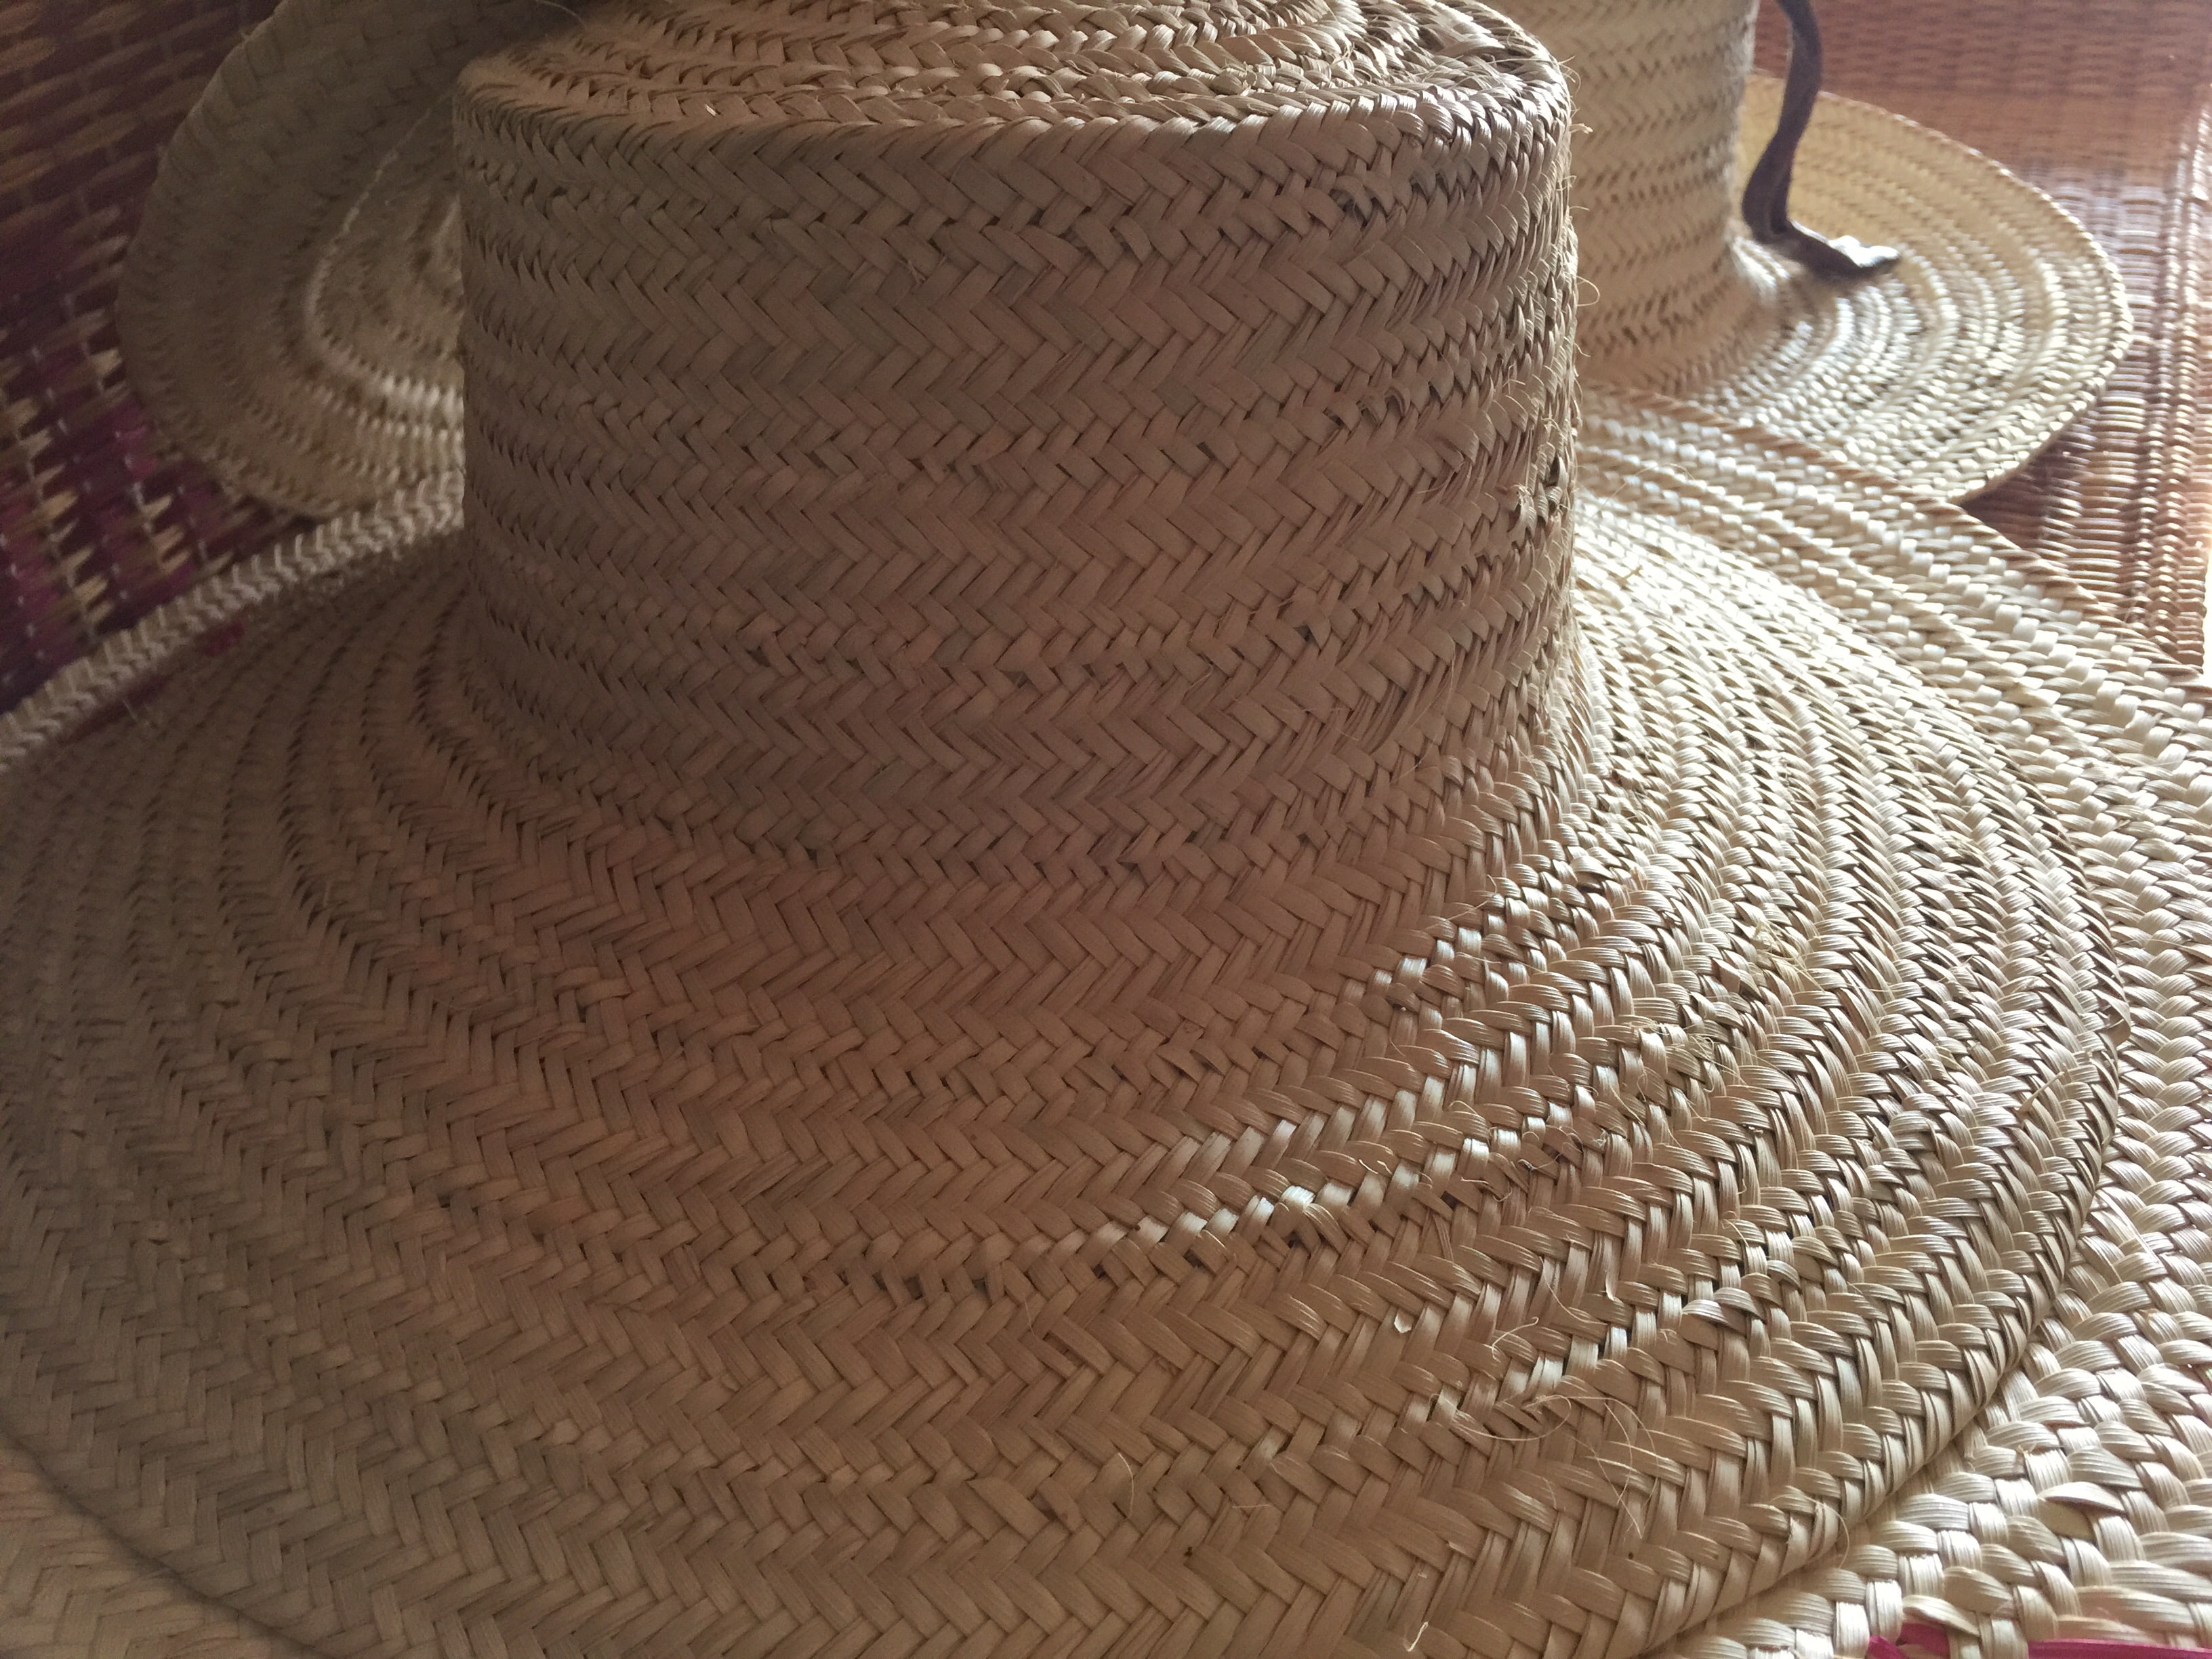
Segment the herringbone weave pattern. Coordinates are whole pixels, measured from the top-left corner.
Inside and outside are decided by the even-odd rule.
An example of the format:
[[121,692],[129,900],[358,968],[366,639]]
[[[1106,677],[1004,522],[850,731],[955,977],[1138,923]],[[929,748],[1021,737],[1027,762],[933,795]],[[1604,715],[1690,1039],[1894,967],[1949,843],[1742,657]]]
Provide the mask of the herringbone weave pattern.
[[1796,159],[1792,210],[1814,228],[1901,249],[1901,264],[1881,276],[1842,286],[1814,277],[1750,242],[1736,214],[1736,193],[1779,112],[1775,83],[1747,81],[1759,0],[1519,0],[1508,9],[1563,59],[1573,77],[1577,120],[1574,194],[1588,307],[1580,334],[1590,377],[1696,399],[1729,416],[1807,440],[1929,494],[1962,499],[2014,472],[2090,401],[2128,343],[2127,309],[2116,271],[2093,240],[2049,199],[1963,146],[1869,106],[1824,97]]
[[313,515],[363,505],[460,461],[459,284],[448,90],[471,57],[566,15],[540,0],[362,5],[356,0],[287,0],[222,65],[163,155],[124,274],[117,314],[131,384],[168,435],[240,491]]
[[1911,0],[1827,0],[1822,9],[1832,82],[1985,149],[2051,193],[2106,246],[2125,280],[2137,334],[2106,392],[2026,472],[1974,509],[2005,535],[2066,568],[2120,617],[2191,664],[2203,661],[2206,560],[2212,545],[2212,466],[2207,466],[2207,416],[2212,407],[2212,326],[2207,326],[2207,271],[2212,271],[2212,0],[2106,0],[2091,8],[2064,0],[1961,0],[1931,7]]
[[[2138,992],[2153,866],[2198,917],[2203,887],[2172,844],[2207,799],[2158,672],[2013,575],[1988,543],[1779,446],[1646,410],[1586,534],[1572,546],[1572,315],[1563,82],[1524,35],[1483,14],[1398,5],[874,11],[686,0],[616,11],[468,70],[457,103],[470,387],[466,533],[446,485],[312,543],[185,648],[88,671],[8,726],[0,815],[0,1423],[20,1450],[3,1500],[30,1522],[3,1578],[7,1640],[192,1643],[228,1619],[322,1653],[795,1654],[1640,1653],[1826,1570],[1831,1606],[1877,1607],[1884,1581],[1839,1552],[2019,1374],[2105,1191],[2113,1138],[2153,1109],[2137,1021],[2194,1019],[2193,982]],[[1884,550],[1844,620],[1791,585],[1838,541]],[[2083,640],[2101,653],[2148,729],[2100,713]],[[1996,586],[2003,628],[1964,629],[1954,592]]]

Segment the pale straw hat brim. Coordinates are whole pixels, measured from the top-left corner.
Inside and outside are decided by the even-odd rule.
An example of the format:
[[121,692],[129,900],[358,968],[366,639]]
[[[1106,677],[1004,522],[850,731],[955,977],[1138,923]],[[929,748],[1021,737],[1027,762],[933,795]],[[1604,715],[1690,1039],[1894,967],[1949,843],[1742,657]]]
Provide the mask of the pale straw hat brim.
[[[2211,1401],[2197,1204],[2212,1175],[2198,1056],[2212,1012],[2212,875],[2202,851],[2212,809],[2212,729],[2179,673],[1978,524],[1808,450],[1662,401],[1597,396],[1585,434],[1578,604],[1617,717],[1681,760],[1680,790],[1710,788],[1728,741],[1887,752],[1981,803],[1938,851],[1968,894],[1984,857],[2017,869],[2011,950],[2077,902],[2118,1047],[2118,1097],[2099,1090],[2069,1125],[2087,1161],[2057,1155],[2016,1237],[2059,1249],[2087,1218],[2070,1271],[1960,1249],[1915,1270],[2028,1317],[2039,1279],[2063,1286],[2001,1376],[1970,1357],[2011,1341],[1965,1301],[1879,1399],[1847,1406],[1876,1507],[1838,1486],[1801,1516],[1800,1560],[1772,1583],[1755,1542],[1723,1545],[1686,1581],[1716,1616],[1668,1635],[1687,1652],[1852,1650],[1912,1608],[2013,1653],[2026,1633],[2190,1630],[2202,1559],[2186,1546]],[[0,1408],[15,1450],[0,1468],[0,1647],[117,1656],[414,1650],[495,1637],[514,1652],[564,1629],[602,1651],[684,1653],[751,1627],[729,1562],[670,1523],[651,1448],[693,1443],[651,1333],[660,1293],[619,1266],[624,1238],[658,1250],[707,1218],[678,1208],[639,1234],[618,1168],[653,1127],[511,1121],[477,1152],[434,1143],[360,1096],[331,1155],[374,1158],[386,1209],[351,1217],[344,1200],[271,1283],[206,1277],[230,1228],[274,1239],[311,1194],[253,1190],[294,1127],[233,1115],[218,1144],[169,1146],[162,1103],[106,1096],[94,1115],[141,1124],[143,1155],[224,1175],[119,1256],[78,1259],[88,1218],[23,1207],[0,1282],[0,1357],[22,1367]],[[177,906],[252,874],[165,868],[170,852],[316,834],[286,803],[285,773],[356,737],[282,717],[325,673],[345,705],[349,646],[447,589],[459,490],[440,483],[214,582],[71,672],[0,726],[0,789],[78,760],[63,806],[22,799],[10,834],[126,854],[82,900],[148,945],[131,964],[106,962],[63,921],[81,901],[58,890],[3,953],[11,994],[112,1006],[102,981],[169,1007],[235,945],[215,909],[176,933]],[[526,1218],[546,1249],[582,1252],[468,1343],[414,1349],[419,1243],[454,1224],[526,1268]],[[533,1371],[555,1400],[580,1367],[641,1473],[635,1492],[568,1484],[597,1464],[602,1428],[462,1414],[484,1437],[419,1438],[449,1400],[506,1398]],[[399,954],[359,966],[394,995],[464,937],[441,893],[470,890],[465,868],[438,869],[434,825],[418,885],[363,894]],[[285,1384],[245,1350],[220,1381],[159,1356],[181,1264],[207,1319],[242,1318],[304,1370]],[[41,1369],[80,1305],[153,1339],[106,1376]],[[1815,1423],[1830,1419],[1826,1334],[1808,1317],[1763,1372]],[[1355,1634],[1374,1651],[1460,1655],[1479,1628],[1372,1607]],[[262,1412],[296,1423],[312,1373],[320,1421],[346,1425],[353,1389],[418,1416],[363,1416],[336,1465],[319,1438],[263,1443]],[[1006,1564],[1012,1602],[931,1588],[945,1620],[998,1621],[1008,1652],[1052,1609]],[[1588,1620],[1644,1617],[1601,1573],[1567,1573],[1529,1615],[1556,1628]],[[1859,775],[1843,757],[1796,773],[1803,812],[1845,827]],[[1174,1531],[1178,1497],[1107,1492],[1105,1523]],[[12,1177],[52,1187],[91,1152],[46,1139]],[[1633,1431],[1594,1464],[1630,1491],[1657,1449]],[[305,1025],[270,1031],[252,1066],[303,1064],[319,1039]],[[1638,799],[1646,757],[1623,749],[1599,820]],[[289,996],[308,957],[210,1003]],[[1725,940],[1668,937],[1656,942],[1733,973]],[[1010,1486],[960,1524],[1036,1516]],[[412,1582],[362,1571],[389,1552],[428,1549]],[[774,1595],[842,1607],[835,1584],[777,1578]],[[1660,815],[1662,866],[1687,870],[1700,856]],[[34,1039],[54,1053],[122,1040],[88,1026]],[[1917,860],[1913,804],[1900,799],[1890,856]],[[849,1356],[794,1388],[860,1385]],[[1284,1545],[1296,1572],[1328,1577],[1334,1557]],[[1723,730],[1713,698],[1738,715],[1771,711],[1754,733]],[[1714,1495],[1717,1538],[1756,1535]],[[744,1510],[692,1516],[702,1528],[770,1521]],[[1132,1559],[1139,1595],[1184,1595]],[[140,776],[175,764],[194,775],[197,793]],[[1931,1028],[1986,1014],[1928,1006]],[[608,916],[636,913],[615,875]],[[864,1153],[821,1145],[825,1171]],[[98,1287],[119,1272],[136,1287],[119,1301]],[[1069,1580],[1060,1616],[1089,1614]],[[411,1494],[404,1517],[368,1492]]]
[[[1960,501],[2014,474],[2091,403],[2118,364],[2131,336],[2128,306],[2118,270],[2085,229],[2051,198],[1979,153],[1907,119],[1850,99],[1823,95],[1797,156],[1792,211],[1809,228],[1902,251],[1893,270],[1846,287],[1820,282],[1742,238],[1736,249],[1754,300],[1714,362],[1688,365],[1658,389],[1816,445],[1927,495]],[[1754,76],[1747,88],[1736,176],[1745,177],[1773,130],[1780,105],[1780,82]]]
[[568,21],[575,10],[559,0],[285,0],[224,60],[167,149],[124,266],[116,319],[132,386],[171,439],[239,491],[317,518],[360,506],[459,465],[463,428],[451,93],[459,71],[472,58]]
[[[125,274],[118,318],[133,384],[166,433],[241,491],[314,516],[356,508],[459,462],[462,421],[447,94],[470,58],[568,21],[555,0],[477,0],[469,5],[288,0],[223,67],[167,154]],[[1899,117],[1829,96],[1797,155],[1796,210],[1812,228],[1905,249],[1899,269],[1839,293],[1740,240],[1748,308],[1719,352],[1651,387],[1808,440],[1931,496],[1962,500],[2025,465],[2108,380],[2130,337],[2127,307],[2117,270],[2090,236],[2051,200],[1988,158]],[[1754,77],[1746,99],[1741,177],[1774,125],[1778,83]]]

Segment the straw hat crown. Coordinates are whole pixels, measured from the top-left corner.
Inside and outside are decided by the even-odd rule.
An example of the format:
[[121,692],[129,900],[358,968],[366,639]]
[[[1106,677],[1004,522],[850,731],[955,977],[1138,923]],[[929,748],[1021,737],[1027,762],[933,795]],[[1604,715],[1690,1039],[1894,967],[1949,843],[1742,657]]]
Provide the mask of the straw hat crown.
[[1713,373],[1757,337],[1746,325],[1761,283],[1771,284],[1772,264],[1741,242],[1736,213],[1738,136],[1759,0],[1522,0],[1514,13],[1566,65],[1577,97],[1573,195],[1589,305],[1578,334],[1591,374],[1632,385],[1662,385],[1692,364]]
[[[1951,496],[1971,492],[2019,465],[2080,407],[2117,358],[2126,320],[2111,262],[2055,205],[1983,158],[1879,111],[1827,100],[1796,158],[1795,188],[1817,228],[1905,248],[1906,264],[1881,282],[1809,283],[1774,254],[1730,238],[1729,149],[1751,40],[1750,0],[1536,0],[1525,17],[1582,75],[1583,270],[1599,295],[1584,337],[1589,363],[1613,384],[1646,386],[1796,435]],[[226,63],[167,150],[125,270],[117,316],[132,386],[167,434],[234,486],[309,514],[359,507],[457,465],[464,448],[452,88],[468,63],[580,21],[549,0],[285,0]],[[1291,85],[1355,84],[1416,94],[1401,50],[1452,56],[1456,22],[1417,8],[1371,25],[1319,5],[1226,9],[1218,18],[1183,9],[948,15],[820,15],[745,36],[702,10],[635,9],[637,40],[589,75],[603,93],[623,82],[646,104],[712,125],[684,88],[764,91],[773,67],[794,119],[932,106],[931,121],[1013,96],[1066,112],[1105,96],[1176,101],[1200,129],[1220,113],[1206,99],[1279,97]],[[575,35],[614,39],[604,17]]]
[[1224,1032],[1267,985],[1310,1001],[1348,949],[1431,910],[1445,872],[1425,848],[1465,791],[1511,790],[1572,749],[1565,702],[1571,260],[1556,190],[1560,88],[1549,66],[1457,13],[1293,3],[1187,9],[672,6],[618,15],[471,69],[460,92],[460,150],[469,234],[470,520],[484,690],[513,741],[630,818],[712,832],[748,860],[729,912],[752,919],[754,999],[908,1031],[896,1092],[943,1069],[984,1025],[1006,1042],[1108,1049],[1206,1033],[1229,1046],[1184,1072],[1239,1073],[1303,1018],[1334,1031],[1328,1000]]

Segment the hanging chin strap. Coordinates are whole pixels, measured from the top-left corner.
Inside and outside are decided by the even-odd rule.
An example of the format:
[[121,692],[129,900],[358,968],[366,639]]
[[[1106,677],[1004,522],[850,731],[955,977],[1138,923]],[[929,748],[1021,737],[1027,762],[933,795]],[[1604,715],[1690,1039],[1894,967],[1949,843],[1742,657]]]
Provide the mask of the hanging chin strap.
[[1790,25],[1791,44],[1783,106],[1778,128],[1747,182],[1741,205],[1742,216],[1753,239],[1823,277],[1838,281],[1854,279],[1887,269],[1899,258],[1895,249],[1869,246],[1850,237],[1830,240],[1793,223],[1787,204],[1796,149],[1809,125],[1823,77],[1823,50],[1812,0],[1776,0]]

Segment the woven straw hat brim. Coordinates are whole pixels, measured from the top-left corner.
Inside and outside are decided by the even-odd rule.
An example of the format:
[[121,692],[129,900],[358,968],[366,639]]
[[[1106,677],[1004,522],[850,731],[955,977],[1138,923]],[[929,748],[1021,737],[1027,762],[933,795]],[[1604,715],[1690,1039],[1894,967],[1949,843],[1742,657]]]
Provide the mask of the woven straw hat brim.
[[[1819,282],[1743,238],[1736,250],[1753,296],[1722,356],[1653,387],[1820,447],[1929,496],[1963,501],[2013,476],[2093,401],[2124,356],[2131,335],[2129,309],[2118,270],[2088,233],[2056,202],[1985,156],[1923,126],[1864,103],[1824,94],[1797,156],[1791,210],[1809,228],[1902,251],[1893,270],[1847,287]],[[1747,86],[1737,177],[1745,176],[1776,125],[1781,82],[1755,76]]]
[[234,489],[314,517],[369,504],[400,487],[458,466],[463,448],[450,94],[460,68],[475,57],[568,21],[574,9],[554,0],[283,1],[222,64],[166,150],[124,269],[116,317],[132,383],[168,436]]
[[[2196,1211],[2212,1175],[2197,1056],[2212,1006],[2204,713],[2160,662],[1980,527],[1799,448],[1658,401],[1598,399],[1589,434],[1578,583],[1599,793],[1567,814],[1611,915],[1578,948],[1650,986],[1615,1009],[1690,1091],[1729,1044],[1669,997],[1797,979],[1735,1078],[1751,1164],[1697,1121],[1623,1123],[1621,1146],[1555,1150],[1524,1189],[1462,1169],[1440,1184],[1481,1212],[1462,1267],[1577,1321],[1565,1285],[1679,1285],[1623,1351],[1711,1393],[1623,1417],[1572,1345],[1533,1378],[1517,1437],[1462,1394],[1496,1349],[1427,1324],[1436,1263],[1358,1264],[1400,1200],[1353,1184],[1305,1209],[1304,1299],[1207,1302],[1220,1273],[1266,1272],[1233,1226],[1143,1245],[1143,1210],[1090,1224],[1121,1240],[1067,1284],[1085,1316],[1044,1374],[1020,1256],[968,1282],[962,1231],[1033,1228],[1081,1198],[1025,1166],[1009,1131],[939,1121],[918,1139],[871,1141],[825,1104],[742,1158],[694,1108],[714,1081],[635,1042],[715,977],[656,951],[709,847],[665,848],[595,813],[541,815],[514,872],[475,860],[469,757],[447,744],[442,780],[407,767],[459,711],[437,661],[457,492],[441,486],[210,586],[54,685],[4,726],[7,1018],[0,1421],[20,1453],[0,1482],[0,1641],[103,1653],[303,1650],[686,1653],[884,1649],[998,1652],[1245,1650],[1289,1607],[1368,1650],[1501,1654],[1578,1632],[1601,1652],[1845,1647],[1911,1603],[1994,1641],[2149,1605],[2100,1597],[2099,1567],[2116,1552],[2181,1564],[2208,1395]],[[904,1231],[852,1331],[772,1314],[821,1291],[801,1267],[854,1179],[862,1228]],[[1889,1056],[1935,1091],[1862,1113],[1819,988],[1887,984]],[[1398,1006],[1476,1005],[1486,937],[1528,948],[1539,885],[1489,896],[1458,957],[1414,961]],[[1643,1193],[1668,1170],[1699,1225],[1639,1266],[1592,1194]],[[857,1577],[814,1550],[860,1522],[820,1484],[860,1435],[890,1463],[864,1478],[884,1551]],[[1222,1325],[1234,1351],[1301,1352],[1306,1382],[1256,1393],[1222,1370],[1203,1307],[1245,1322],[1265,1304],[1311,1329]],[[1270,1458],[1122,1455],[1117,1397]],[[1255,1402],[1322,1428],[1358,1400],[1390,1417],[1346,1442],[1273,1440]],[[1461,1511],[1407,1473],[1478,1447],[1494,1479]],[[1386,1047],[1321,1084],[1370,1099],[1419,1052]],[[1481,1526],[1520,1528],[1519,1596],[1500,1605]],[[1851,1325],[1838,1267],[1856,1261],[1896,1318]],[[927,1203],[936,1244],[899,1218],[939,1170],[969,1172]],[[2109,1026],[2114,1074],[2059,1030],[2083,1018]],[[1109,1280],[1158,1291],[1158,1313],[1133,1325]],[[1195,1415],[1172,1404],[1192,1365],[1216,1380]],[[1494,1028],[1511,1063],[1534,1030],[1519,1015]],[[555,957],[596,936],[614,953],[566,969]],[[1937,1178],[1884,1199],[1883,1166]]]
[[[468,59],[566,21],[550,0],[362,5],[359,0],[287,0],[223,67],[167,154],[126,270],[118,314],[134,386],[168,434],[243,492],[317,516],[366,506],[390,490],[459,463],[462,438],[447,93]],[[1907,250],[1899,269],[1839,293],[1743,242],[1744,307],[1722,356],[1681,368],[1652,387],[1815,442],[1928,495],[1961,500],[2017,471],[2088,403],[2125,351],[2129,313],[2118,272],[2092,238],[2050,198],[1987,158],[1899,117],[1826,97],[1798,155],[1795,199],[1807,224]],[[1747,93],[1741,173],[1774,126],[1778,83],[1755,77]]]
[[2203,1061],[2212,990],[2206,690],[2135,631],[2112,626],[2083,592],[1956,511],[1919,507],[1843,463],[1735,430],[1739,453],[1714,465],[1722,440],[1708,417],[1685,409],[1632,414],[1603,408],[1586,429],[1584,490],[1666,526],[1653,543],[1692,573],[1724,580],[1699,540],[1739,538],[1756,560],[1889,647],[2006,749],[2069,836],[2110,918],[2119,970],[2121,1103],[2098,1193],[2058,1302],[1992,1401],[1887,1504],[1850,1528],[1850,1548],[1668,1645],[1704,1659],[1863,1651],[1869,1632],[1893,1634],[1908,1615],[1952,1632],[1954,1650],[2022,1658],[2028,1641],[2069,1636],[2202,1644],[2212,1638],[2212,1553],[2205,1550],[2212,1376],[2211,1235],[2212,1137]]

